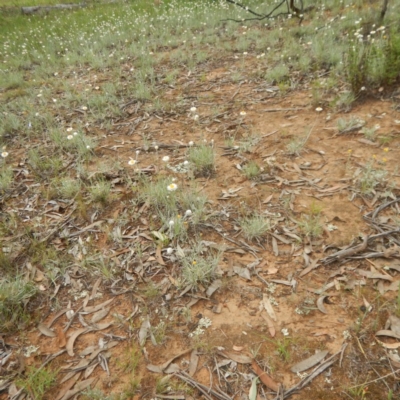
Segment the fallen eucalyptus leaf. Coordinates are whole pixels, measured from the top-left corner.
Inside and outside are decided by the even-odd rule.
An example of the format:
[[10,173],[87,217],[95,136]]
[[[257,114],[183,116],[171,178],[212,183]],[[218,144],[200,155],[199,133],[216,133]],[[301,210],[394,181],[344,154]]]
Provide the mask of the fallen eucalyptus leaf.
[[263,296],[263,304],[265,309],[271,318],[275,321],[277,321],[277,318],[267,294],[264,293]]
[[329,296],[320,296],[317,301],[317,306],[320,311],[325,314],[329,314],[328,313],[324,305],[324,300]]
[[38,326],[39,331],[44,335],[48,337],[55,337],[56,335],[57,334],[53,331],[46,325],[42,323],[41,322]]
[[302,372],[308,369],[313,367],[322,361],[326,356],[329,352],[326,350],[319,352],[308,358],[294,365],[291,369],[291,371],[295,373]]
[[74,356],[73,346],[75,341],[81,334],[91,331],[91,328],[82,328],[74,332],[68,340],[66,346],[67,351],[69,356]]
[[240,364],[251,364],[253,359],[247,355],[234,353],[226,351],[218,351],[218,355],[219,354],[224,357],[232,360]]
[[110,308],[104,308],[94,313],[91,319],[91,323],[93,324],[98,322],[107,316],[110,310]]
[[278,392],[279,388],[279,384],[276,383],[267,373],[262,370],[255,360],[252,360],[252,367],[254,371],[261,381],[265,385],[270,389],[276,392]]

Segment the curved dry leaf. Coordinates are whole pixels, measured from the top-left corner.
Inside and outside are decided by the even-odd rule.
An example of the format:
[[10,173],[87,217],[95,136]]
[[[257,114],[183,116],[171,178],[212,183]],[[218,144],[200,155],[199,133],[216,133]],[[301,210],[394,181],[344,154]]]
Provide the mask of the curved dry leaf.
[[96,345],[91,345],[87,347],[82,351],[79,354],[80,357],[83,357],[93,353],[94,351],[98,349],[98,346]]
[[89,386],[94,382],[96,378],[91,378],[86,380],[78,382],[75,387],[74,389],[68,391],[61,399],[62,400],[67,400],[71,398],[76,394],[85,389]]
[[89,328],[82,328],[74,332],[68,340],[66,346],[67,351],[70,356],[74,356],[73,346],[75,341],[81,334],[91,331],[91,329]]
[[381,274],[376,272],[361,270],[357,270],[357,273],[362,276],[371,279],[379,279],[386,280],[391,282],[393,281],[393,277],[389,275],[385,274]]
[[55,337],[56,335],[57,334],[53,331],[46,325],[42,323],[41,322],[38,326],[39,331],[44,335],[48,337]]
[[99,364],[99,362],[98,362],[94,363],[95,364],[89,366],[85,371],[84,376],[85,379],[89,378],[89,377],[93,372],[95,369]]
[[[65,386],[58,394],[55,400],[59,400],[73,387],[80,377],[81,376],[81,372],[77,372],[79,373],[73,373],[74,375],[74,379],[73,379],[67,384]],[[68,380],[67,378],[65,381]]]
[[107,316],[110,310],[110,308],[104,308],[94,313],[91,319],[91,323],[96,323],[98,322]]
[[388,352],[387,357],[391,360],[391,364],[396,368],[400,368],[400,358],[398,354]]
[[365,308],[366,308],[367,312],[371,312],[373,308],[371,304],[366,300],[364,296],[363,295],[363,300]]
[[52,325],[55,321],[69,310],[70,309],[66,308],[62,310],[61,310],[52,318],[48,324],[48,326],[50,329]]
[[377,341],[378,343],[385,348],[390,349],[396,349],[400,347],[400,342],[392,343],[388,344],[380,341],[378,339]]
[[263,294],[263,304],[265,309],[271,318],[275,321],[277,320],[277,318],[269,299],[267,294]]
[[93,330],[97,331],[106,329],[112,325],[113,325],[113,322],[105,322],[107,323],[97,324],[93,325]]
[[400,335],[400,318],[397,317],[393,315],[391,315],[388,320],[389,320],[391,330],[397,334]]
[[391,330],[381,330],[375,333],[376,336],[385,336],[400,339],[400,335],[399,335],[395,332]]
[[145,367],[150,371],[156,373],[163,373],[163,371],[160,366],[155,365],[151,364],[149,364]]
[[250,388],[248,398],[249,396],[249,400],[256,400],[257,398],[257,389],[258,377],[254,377],[256,378],[253,378],[252,383]]
[[271,337],[275,337],[276,333],[276,330],[273,322],[271,318],[266,313],[262,312],[261,312],[261,316],[263,317],[267,324],[269,332],[271,336]]
[[318,298],[317,303],[316,303],[318,308],[322,313],[327,314],[329,314],[328,313],[324,305],[324,300],[329,296],[322,296]]
[[180,371],[180,369],[178,365],[174,363],[170,364],[164,371],[164,373],[169,374],[171,374],[176,373]]
[[273,380],[268,374],[261,369],[255,360],[252,360],[252,367],[254,371],[259,378],[267,387],[276,392],[278,392],[279,388],[280,385]]
[[303,270],[301,272],[299,275],[299,277],[303,277],[304,276],[314,269],[318,267],[321,264],[318,264],[318,259],[313,259],[315,260],[310,260],[311,264],[309,265]]
[[196,350],[193,350],[191,353],[190,357],[190,361],[188,374],[193,377],[197,369],[199,358]]
[[93,286],[89,300],[91,300],[95,298],[97,293],[97,291],[102,281],[102,279],[101,277],[97,279],[97,280]]
[[319,352],[308,358],[298,363],[291,368],[291,371],[295,373],[302,372],[314,366],[319,363],[325,358],[329,351],[325,350]]
[[112,302],[114,301],[114,298],[112,298],[96,306],[85,306],[83,309],[84,312],[87,313],[93,313],[100,310],[104,308]]
[[76,380],[74,377],[74,384],[76,381],[80,376],[81,372],[72,371],[70,372],[69,372],[63,377],[59,383],[60,384],[62,384],[67,381],[73,377],[78,376],[78,377]]

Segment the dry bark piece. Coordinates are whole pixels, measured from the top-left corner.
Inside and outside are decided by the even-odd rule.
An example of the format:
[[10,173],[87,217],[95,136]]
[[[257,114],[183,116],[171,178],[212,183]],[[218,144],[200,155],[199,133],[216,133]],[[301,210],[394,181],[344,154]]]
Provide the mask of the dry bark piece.
[[151,326],[150,323],[149,318],[150,317],[146,316],[143,322],[139,331],[139,342],[140,346],[143,346],[145,343],[148,333],[149,330]]
[[48,337],[56,337],[56,333],[52,330],[46,325],[42,323],[41,322],[38,326],[39,332]]
[[325,350],[319,352],[308,358],[298,363],[291,368],[291,371],[295,373],[302,372],[312,367],[313,367],[319,363],[325,358],[329,351]]
[[279,388],[280,385],[273,380],[268,374],[261,369],[255,360],[252,360],[252,367],[254,371],[261,381],[270,389],[276,392],[278,392]]

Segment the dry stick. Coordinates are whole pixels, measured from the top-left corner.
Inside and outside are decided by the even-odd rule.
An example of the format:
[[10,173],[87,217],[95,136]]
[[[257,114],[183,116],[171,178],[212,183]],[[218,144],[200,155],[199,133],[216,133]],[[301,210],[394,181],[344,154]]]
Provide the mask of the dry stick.
[[227,395],[228,394],[222,392],[218,392],[198,382],[193,379],[185,372],[181,370],[181,371],[178,372],[174,374],[174,375],[178,377],[187,383],[196,388],[203,393],[203,394],[207,399],[212,400],[212,399],[209,395],[209,393],[219,399],[224,400],[232,400],[232,398]]
[[279,108],[275,109],[265,109],[261,111],[264,112],[268,112],[266,113],[273,112],[278,112],[295,111],[300,111],[305,109],[303,108]]
[[392,372],[386,375],[378,378],[374,380],[361,384],[353,386],[347,389],[351,389],[363,386],[365,385],[366,386],[370,385],[372,383],[379,381],[397,373],[400,372],[400,369],[397,370]]
[[233,243],[240,248],[244,247],[247,248],[250,253],[256,258],[258,258],[256,254],[256,251],[258,251],[254,249],[246,243],[244,242],[238,242],[226,236],[222,233],[218,231],[218,229],[213,226],[214,225],[202,223],[201,225],[214,229],[216,233],[217,233],[223,238]]
[[48,235],[40,240],[39,242],[41,243],[46,242],[53,237],[53,235],[60,231],[60,229],[68,223],[71,216],[78,206],[74,205],[69,213],[63,220],[63,221],[58,224],[57,225],[56,227],[52,229]]
[[74,320],[75,317],[83,307],[84,306],[80,306],[73,315],[72,315],[70,320],[67,325],[63,330],[63,332],[67,332],[67,331]]
[[[284,394],[283,398],[285,399],[289,397],[297,391],[303,388],[309,383],[317,376],[325,370],[336,362],[335,357],[343,352],[347,345],[348,344],[344,344],[341,349],[341,350],[334,354],[316,368],[310,375],[303,379],[297,384],[291,388],[284,392]],[[274,400],[278,400],[280,399],[277,395]]]
[[361,252],[365,250],[370,242],[378,238],[387,236],[391,235],[395,233],[400,233],[400,229],[395,229],[397,230],[393,230],[385,232],[370,236],[365,236],[362,244],[360,244],[351,248],[344,249],[322,259],[321,262],[326,265],[343,258],[352,256]]
[[[400,202],[400,197],[399,197],[394,200],[388,202],[381,205],[373,211],[371,218],[374,219],[375,219],[378,214],[379,213],[385,208],[389,206],[394,203]],[[371,213],[370,213],[365,216],[369,216]]]

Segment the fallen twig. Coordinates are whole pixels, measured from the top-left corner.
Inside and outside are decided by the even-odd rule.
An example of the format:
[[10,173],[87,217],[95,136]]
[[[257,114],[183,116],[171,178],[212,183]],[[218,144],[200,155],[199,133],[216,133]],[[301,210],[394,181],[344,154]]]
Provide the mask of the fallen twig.
[[181,370],[181,371],[175,373],[174,375],[176,376],[193,387],[197,389],[203,394],[205,398],[209,400],[213,400],[211,396],[209,395],[211,395],[221,400],[233,400],[230,396],[220,390],[221,389],[214,390],[198,382],[191,377],[185,372]]
[[288,398],[307,385],[316,377],[336,362],[334,358],[340,354],[342,354],[347,345],[348,344],[343,344],[341,350],[337,352],[330,357],[324,362],[317,367],[312,373],[303,379],[297,384],[285,391],[284,392],[283,397],[278,394],[273,400],[287,399]]

